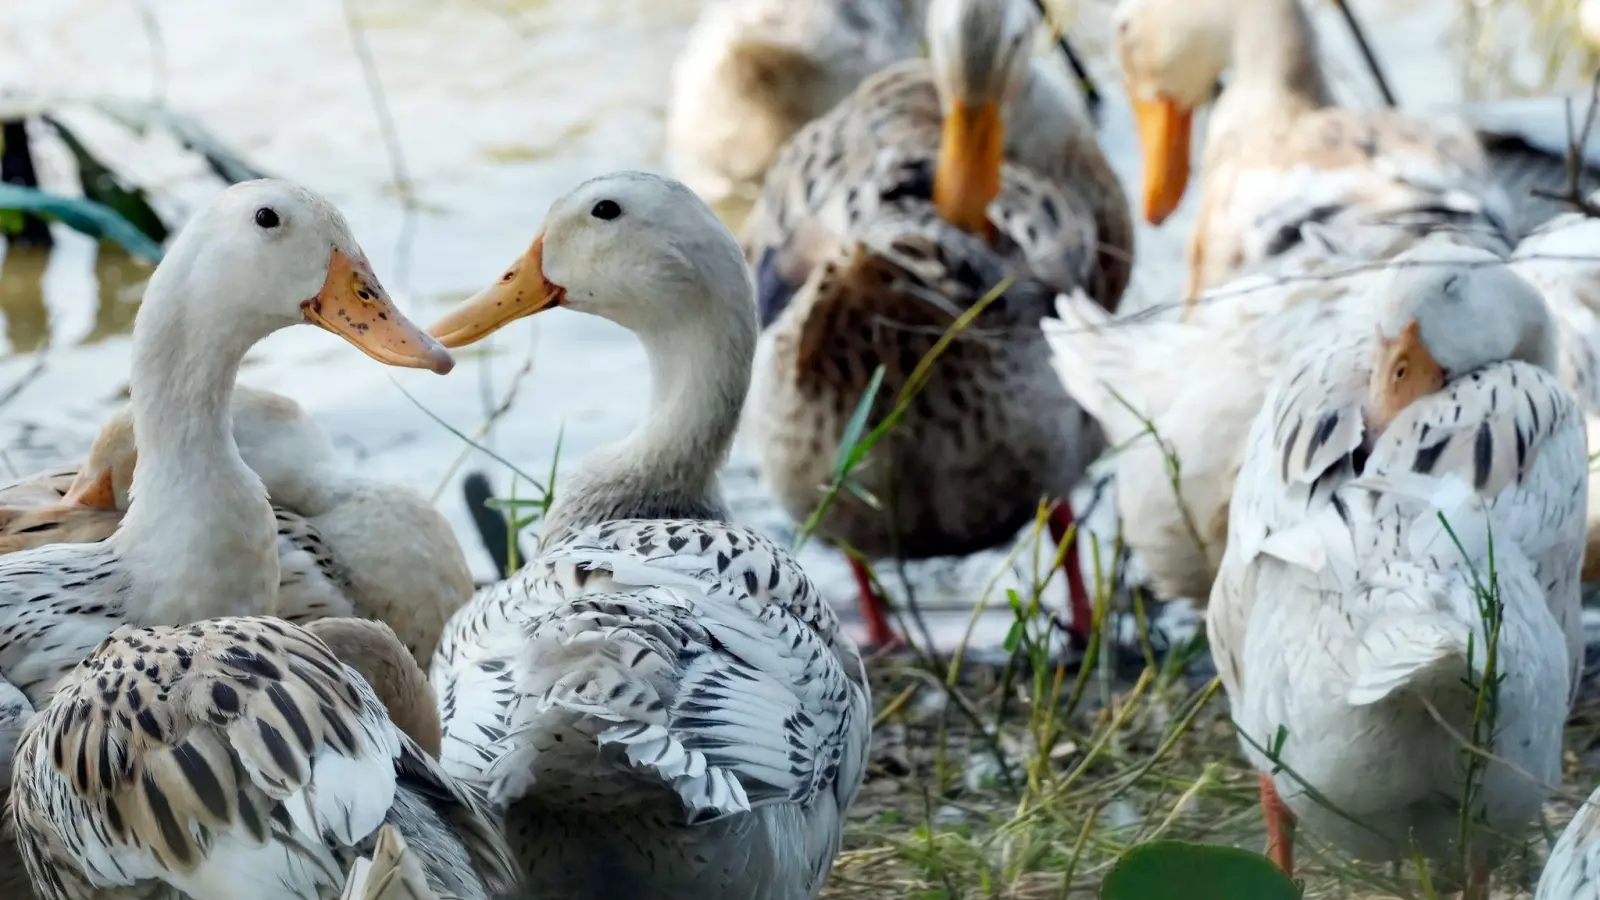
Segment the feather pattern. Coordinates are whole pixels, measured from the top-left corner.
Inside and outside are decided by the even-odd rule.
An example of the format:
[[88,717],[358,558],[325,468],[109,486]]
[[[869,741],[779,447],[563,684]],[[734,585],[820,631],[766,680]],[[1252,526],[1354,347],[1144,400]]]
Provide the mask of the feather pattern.
[[[444,897],[488,898],[511,881],[505,849],[479,796],[457,783],[392,723],[372,687],[310,633],[279,619],[214,619],[179,628],[120,628],[72,673],[48,708],[32,720],[18,750],[9,817],[29,872],[43,900],[162,896],[206,898],[329,898],[336,894],[353,859],[371,852],[378,828],[387,822],[423,849],[429,884]],[[169,893],[149,893],[163,883]]]
[[[1081,293],[1059,298],[1059,319],[1042,322],[1055,370],[1068,390],[1104,429],[1107,443],[1120,449],[1112,464],[1124,540],[1140,557],[1158,597],[1207,598],[1226,543],[1234,484],[1246,450],[1246,436],[1270,386],[1303,347],[1307,335],[1350,334],[1365,338],[1371,326],[1374,294],[1388,276],[1387,260],[1446,242],[1502,252],[1507,248],[1498,236],[1457,231],[1420,212],[1405,220],[1371,219],[1354,211],[1305,228],[1305,241],[1204,295],[1182,320],[1162,312],[1113,320]],[[1172,457],[1180,463],[1176,487],[1169,468]]]
[[[528,897],[608,883],[606,896],[815,897],[838,850],[841,819],[863,779],[871,707],[861,659],[820,593],[788,555],[759,535],[739,527],[687,520],[610,521],[569,532],[514,578],[484,590],[451,620],[431,673],[446,725],[442,760],[448,771],[481,787],[507,818],[508,834],[529,875]],[[596,828],[621,837],[595,847]]]
[[1540,877],[1533,900],[1592,900],[1600,895],[1600,839],[1600,789],[1596,789],[1577,810],[1551,851]]
[[[761,466],[791,516],[806,519],[832,475],[837,449],[880,364],[884,373],[868,421],[886,418],[919,364],[960,316],[1002,286],[1004,292],[944,347],[923,389],[855,475],[876,504],[843,493],[827,512],[820,530],[870,555],[920,557],[969,553],[1007,540],[1035,516],[1040,498],[1064,498],[1103,446],[1098,434],[1053,375],[1037,323],[1052,316],[1055,293],[1081,288],[1107,309],[1115,309],[1127,284],[1134,247],[1127,199],[1098,145],[1080,96],[1049,59],[1021,60],[1013,77],[1003,73],[1012,35],[994,30],[1027,21],[1020,2],[950,2],[929,13],[930,47],[955,43],[946,60],[903,62],[869,77],[854,94],[795,135],[776,160],[741,239],[757,275],[758,305],[768,338],[755,375],[750,422],[760,449]],[[984,212],[991,233],[974,234],[948,222],[934,201],[949,108],[960,90],[998,95],[1007,76],[1018,80],[1003,102],[1006,128],[1003,160],[996,160],[998,192]],[[1035,35],[1025,27],[1013,36],[1025,48]],[[939,30],[960,22],[958,36]]]
[[[1499,715],[1490,751],[1511,764],[1489,766],[1477,802],[1492,831],[1506,833],[1538,812],[1545,785],[1558,778],[1561,728],[1582,660],[1577,579],[1586,491],[1586,441],[1578,405],[1550,373],[1521,361],[1495,362],[1460,375],[1406,407],[1378,434],[1369,432],[1364,404],[1371,371],[1372,337],[1352,334],[1306,350],[1274,385],[1253,426],[1233,499],[1228,545],[1208,608],[1208,635],[1249,756],[1264,771],[1277,772],[1277,789],[1297,817],[1350,852],[1374,859],[1408,853],[1413,837],[1428,856],[1447,859],[1458,834],[1461,811],[1438,797],[1461,797],[1465,774],[1456,740],[1429,725],[1415,698],[1422,698],[1460,733],[1471,732],[1473,693],[1461,686],[1467,672],[1481,678],[1489,632],[1483,592],[1494,589],[1503,605],[1498,632]],[[1264,753],[1281,729],[1286,738],[1275,759]]]

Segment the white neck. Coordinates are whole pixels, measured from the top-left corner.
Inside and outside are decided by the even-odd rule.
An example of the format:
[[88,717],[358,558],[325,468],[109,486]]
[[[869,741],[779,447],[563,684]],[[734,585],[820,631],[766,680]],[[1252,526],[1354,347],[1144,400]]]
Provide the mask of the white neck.
[[129,602],[130,617],[142,622],[177,624],[224,615],[270,614],[275,611],[279,577],[275,521],[261,481],[241,458],[232,431],[230,404],[236,374],[245,353],[261,336],[228,319],[216,296],[227,289],[200,292],[176,275],[163,280],[158,272],[135,323],[131,394],[135,437],[139,450],[128,512],[112,541],[128,568],[135,596]]
[[749,386],[755,341],[755,327],[752,315],[749,323],[736,322],[720,329],[703,322],[686,321],[668,330],[639,333],[648,357],[652,382],[649,414],[629,437],[615,447],[589,455],[559,492],[551,514],[551,527],[589,523],[598,518],[657,517],[664,515],[723,514],[717,475],[729,452]]
[[1234,8],[1230,60],[1233,73],[1219,106],[1233,106],[1242,102],[1258,110],[1264,104],[1319,108],[1332,104],[1331,93],[1325,79],[1311,23],[1297,0],[1240,0]]

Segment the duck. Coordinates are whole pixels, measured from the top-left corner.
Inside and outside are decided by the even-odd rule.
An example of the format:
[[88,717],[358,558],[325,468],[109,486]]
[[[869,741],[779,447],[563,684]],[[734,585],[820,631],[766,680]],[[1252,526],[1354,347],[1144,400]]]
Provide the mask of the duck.
[[403,316],[381,286],[339,211],[323,198],[290,182],[259,180],[237,184],[218,195],[183,229],[152,276],[133,329],[132,422],[143,446],[126,514],[110,538],[95,544],[52,544],[0,557],[0,675],[37,709],[49,699],[56,684],[120,625],[175,625],[226,614],[270,614],[278,611],[280,576],[274,519],[260,479],[242,460],[228,421],[234,378],[245,353],[260,339],[289,325],[312,324],[331,331],[384,364],[448,372],[454,361],[440,344]]
[[[1560,328],[1559,356],[1561,381],[1574,394],[1584,413],[1591,447],[1600,446],[1600,259],[1595,258],[1593,248],[1600,239],[1600,222],[1581,212],[1565,212],[1550,219],[1519,242],[1508,263],[1517,274],[1540,290]],[[1600,480],[1591,479],[1587,520],[1588,536],[1583,568],[1584,582],[1600,580]],[[1600,202],[1600,191],[1588,196],[1591,203]]]
[[[1294,830],[1300,823],[1355,857],[1382,861],[1422,854],[1444,867],[1440,877],[1465,880],[1468,900],[1487,898],[1487,869],[1540,810],[1548,785],[1559,781],[1562,731],[1583,664],[1579,587],[1587,487],[1587,451],[1582,409],[1558,379],[1558,329],[1538,291],[1489,251],[1443,242],[1429,242],[1402,253],[1374,297],[1374,328],[1332,333],[1303,350],[1273,385],[1252,427],[1246,457],[1236,483],[1223,562],[1207,607],[1207,635],[1246,755],[1259,770],[1269,855],[1292,875]],[[1477,735],[1491,760],[1474,776],[1461,737]],[[1475,718],[1474,709],[1491,678],[1497,686],[1489,718]],[[1481,824],[1461,847],[1461,822]]]
[[[835,474],[838,449],[881,364],[883,375],[868,421],[883,421],[917,365],[952,323],[998,287],[1005,289],[942,353],[926,387],[851,477],[871,500],[842,491],[820,519],[818,534],[868,557],[916,558],[968,554],[1013,539],[1050,500],[1049,529],[1057,544],[1075,531],[1067,494],[1103,445],[1096,429],[1055,378],[1038,322],[1054,314],[1055,294],[1080,286],[1107,309],[1116,309],[1131,272],[1132,226],[1127,200],[1098,143],[1082,97],[1057,61],[1033,56],[1041,19],[1028,0],[934,0],[927,13],[929,58],[894,65],[872,77],[829,114],[802,129],[779,155],[741,237],[757,281],[763,337],[749,425],[763,475],[790,516],[808,521]],[[897,641],[863,562],[851,557],[871,646]],[[1090,604],[1080,571],[1066,565],[1074,634],[1086,636]]]
[[1115,452],[1103,461],[1111,476],[1105,493],[1118,512],[1113,533],[1134,553],[1151,596],[1165,600],[1185,598],[1202,607],[1209,596],[1227,539],[1230,505],[1252,422],[1270,386],[1304,345],[1308,335],[1368,328],[1372,297],[1392,259],[1423,244],[1442,241],[1480,248],[1497,256],[1510,255],[1514,245],[1498,232],[1456,229],[1449,218],[1419,212],[1401,219],[1375,220],[1361,210],[1346,210],[1322,222],[1302,224],[1294,245],[1241,271],[1232,280],[1206,291],[1185,315],[1170,314],[1186,307],[1181,297],[1131,316],[1113,317],[1081,291],[1057,297],[1057,316],[1041,323],[1056,372],[1070,395],[1092,415]]
[[890,64],[917,56],[921,3],[904,0],[819,0],[799,4],[775,0],[717,0],[704,6],[671,70],[665,129],[668,170],[713,204],[736,198],[753,199],[771,162],[784,144],[802,126],[827,112],[869,76]]
[[1299,239],[1299,226],[1355,206],[1380,219],[1419,210],[1452,218],[1459,229],[1489,229],[1515,241],[1515,215],[1472,130],[1460,122],[1424,121],[1391,109],[1359,110],[1335,105],[1316,47],[1312,24],[1298,0],[1120,0],[1113,13],[1115,48],[1134,111],[1143,161],[1141,200],[1145,221],[1159,226],[1179,207],[1189,180],[1194,113],[1211,100],[1218,76],[1231,67],[1230,78],[1211,112],[1206,128],[1199,201],[1189,245],[1184,294],[1191,306],[1205,289],[1221,284],[1247,265],[1275,255]]
[[178,626],[121,626],[63,680],[52,701],[25,727],[11,778],[10,823],[39,900],[182,900],[323,900],[342,887],[356,858],[379,850],[380,827],[410,841],[411,863],[427,890],[462,900],[492,900],[516,882],[509,850],[481,795],[449,776],[436,761],[442,733],[428,678],[390,628],[373,620],[325,618],[300,627],[273,617],[225,617]]
[[[293,399],[269,390],[237,384],[231,400],[232,431],[242,459],[264,483],[276,517],[281,589],[298,616],[349,615],[382,620],[394,627],[422,664],[430,660],[446,618],[470,598],[474,584],[462,549],[443,514],[410,487],[350,472],[340,459],[328,432]],[[0,509],[0,552],[13,552],[48,543],[100,541],[113,534],[127,509],[137,458],[132,406],[125,406],[108,419],[62,497],[53,505]]]
[[716,476],[729,451],[748,388],[758,332],[750,276],[731,232],[683,183],[643,172],[617,172],[585,181],[552,203],[541,233],[498,280],[431,327],[445,347],[463,347],[520,318],[560,307],[605,318],[634,332],[644,345],[652,380],[647,418],[622,443],[590,452],[556,489],[538,553],[514,577],[483,589],[450,619],[429,673],[440,701],[445,771],[482,789],[503,819],[527,898],[650,897],[665,900],[797,900],[817,897],[839,851],[845,814],[861,787],[871,731],[870,693],[859,649],[794,557],[765,536],[732,522]]

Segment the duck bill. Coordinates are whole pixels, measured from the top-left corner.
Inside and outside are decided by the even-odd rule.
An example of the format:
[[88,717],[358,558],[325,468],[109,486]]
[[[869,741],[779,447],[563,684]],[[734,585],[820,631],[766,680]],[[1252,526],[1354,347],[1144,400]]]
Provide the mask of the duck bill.
[[1447,379],[1446,372],[1421,341],[1419,323],[1411,321],[1393,338],[1379,338],[1370,389],[1372,407],[1369,418],[1375,432],[1381,432],[1401,411],[1420,398],[1443,389]]
[[117,505],[112,470],[107,468],[96,471],[85,468],[80,470],[61,501],[63,505],[92,509],[109,510],[117,510]]
[[544,236],[540,235],[532,244],[506,271],[497,282],[468,299],[433,325],[429,330],[445,347],[456,348],[472,344],[516,320],[562,305],[565,300],[565,289],[551,283],[543,273],[543,254]]
[[321,291],[301,305],[305,321],[339,336],[379,362],[394,366],[429,369],[438,374],[446,374],[453,368],[454,360],[445,348],[401,313],[376,278],[364,256],[356,259],[336,248],[331,251],[327,277]]
[[934,187],[934,203],[940,214],[946,221],[969,232],[983,234],[991,230],[986,209],[999,193],[1001,168],[1004,160],[1005,126],[998,103],[991,101],[975,106],[958,101],[945,117]]
[[1176,102],[1165,96],[1151,100],[1136,98],[1132,100],[1139,138],[1143,152],[1143,198],[1145,219],[1152,225],[1159,225],[1178,207],[1186,188],[1190,172],[1190,146],[1193,111],[1181,108]]

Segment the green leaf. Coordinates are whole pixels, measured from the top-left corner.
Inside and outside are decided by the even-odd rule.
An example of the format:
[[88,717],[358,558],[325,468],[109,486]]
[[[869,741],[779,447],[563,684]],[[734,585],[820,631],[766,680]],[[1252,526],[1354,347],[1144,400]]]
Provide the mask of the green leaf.
[[96,158],[78,138],[57,119],[45,117],[67,146],[77,163],[81,188],[85,197],[113,210],[157,244],[163,243],[170,231],[151,206],[142,187],[125,185],[110,168]]
[[1003,643],[1003,648],[1006,654],[1014,654],[1021,643],[1024,633],[1024,622],[1020,619],[1014,619],[1011,624]]
[[86,198],[61,196],[15,185],[0,183],[0,210],[30,213],[57,220],[82,233],[98,239],[112,240],[132,254],[151,261],[160,261],[162,248],[114,210]]
[[544,499],[499,498],[491,497],[485,501],[485,506],[502,511],[533,508],[543,511],[547,504]]
[[10,209],[0,209],[0,235],[13,236],[21,233],[25,225],[25,215],[19,211]]
[[1300,900],[1301,890],[1270,861],[1259,854],[1232,847],[1172,841],[1155,841],[1133,847],[1120,858],[1101,885],[1100,900]]
[[859,458],[857,447],[873,404],[885,375],[884,365],[880,364],[875,370],[867,388],[864,392],[844,430],[837,451],[834,480],[839,482]]

